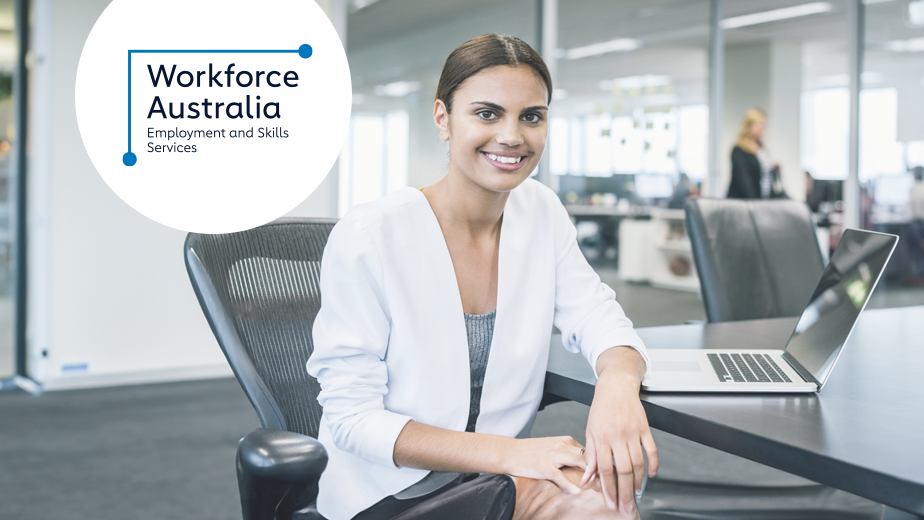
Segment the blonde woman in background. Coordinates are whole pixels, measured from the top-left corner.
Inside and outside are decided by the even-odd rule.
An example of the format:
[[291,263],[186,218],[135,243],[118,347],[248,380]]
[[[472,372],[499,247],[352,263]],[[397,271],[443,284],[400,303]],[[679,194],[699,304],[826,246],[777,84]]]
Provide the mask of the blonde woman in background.
[[752,199],[786,198],[779,175],[779,166],[762,145],[762,139],[766,126],[766,116],[761,110],[754,108],[747,110],[733,150],[731,155],[732,165],[731,181],[728,192],[727,198]]
[[903,284],[919,287],[924,286],[924,166],[916,166],[910,170],[914,177],[914,183],[910,189],[909,200],[910,215],[912,219],[910,228],[909,247],[911,254],[911,268],[907,279],[903,280]]
[[909,201],[912,219],[916,221],[924,228],[924,167],[918,166],[911,169],[914,177],[914,183],[910,191]]

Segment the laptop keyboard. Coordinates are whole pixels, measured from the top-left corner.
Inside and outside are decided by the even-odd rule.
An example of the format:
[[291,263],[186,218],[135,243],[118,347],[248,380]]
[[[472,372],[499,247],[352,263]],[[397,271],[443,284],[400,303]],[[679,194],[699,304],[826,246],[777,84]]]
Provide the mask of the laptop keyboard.
[[741,353],[717,354],[711,353],[707,356],[720,382],[764,382],[768,383],[775,382],[791,382],[791,380],[769,355],[761,354]]

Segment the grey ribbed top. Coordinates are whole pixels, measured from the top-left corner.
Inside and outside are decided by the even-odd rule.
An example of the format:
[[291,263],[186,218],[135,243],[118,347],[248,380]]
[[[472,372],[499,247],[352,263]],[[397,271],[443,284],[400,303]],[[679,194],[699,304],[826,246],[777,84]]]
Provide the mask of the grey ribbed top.
[[[471,385],[470,390],[470,405],[466,431],[474,432],[478,416],[480,412],[480,403],[487,363],[492,342],[496,311],[478,316],[464,313],[469,352]],[[461,473],[431,471],[425,478],[393,496],[402,499],[417,498],[440,488],[457,478],[461,477]]]
[[496,314],[496,310],[488,314],[478,315],[465,314],[465,320],[469,351],[470,365],[471,393],[469,415],[466,432],[474,432],[477,419],[480,412],[480,403],[487,363],[491,346]]

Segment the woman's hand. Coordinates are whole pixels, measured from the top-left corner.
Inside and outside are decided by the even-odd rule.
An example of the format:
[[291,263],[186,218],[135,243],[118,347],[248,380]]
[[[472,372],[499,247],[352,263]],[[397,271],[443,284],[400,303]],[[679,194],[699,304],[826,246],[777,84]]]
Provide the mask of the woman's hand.
[[566,494],[579,494],[581,489],[567,478],[561,469],[568,467],[584,469],[586,465],[583,447],[579,443],[569,436],[521,439],[512,439],[513,445],[508,461],[510,466],[506,473],[514,476],[548,480],[554,483]]
[[631,347],[617,347],[608,350],[601,355],[597,363],[598,379],[587,425],[586,436],[587,443],[585,455],[587,462],[581,484],[585,484],[595,473],[599,475],[605,500],[610,508],[628,513],[636,511],[635,492],[641,489],[644,473],[643,447],[648,456],[649,476],[654,476],[659,468],[657,450],[649,428],[647,417],[639,399],[638,393],[645,368],[644,359]]

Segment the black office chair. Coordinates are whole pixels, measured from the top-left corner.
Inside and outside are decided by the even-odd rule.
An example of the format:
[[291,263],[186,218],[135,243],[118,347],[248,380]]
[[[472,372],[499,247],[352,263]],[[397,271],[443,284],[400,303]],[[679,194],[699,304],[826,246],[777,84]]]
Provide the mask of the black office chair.
[[708,321],[715,322],[794,316],[801,314],[824,270],[824,264],[810,210],[806,204],[790,200],[748,200],[695,198],[686,201],[687,227],[702,291],[702,297]]
[[323,518],[312,507],[317,495],[317,483],[327,463],[327,452],[316,439],[322,410],[316,398],[320,389],[317,381],[306,372],[305,364],[313,348],[311,329],[320,305],[319,277],[321,256],[335,220],[307,219],[280,219],[264,226],[238,233],[212,235],[189,233],[184,248],[186,267],[202,309],[237,378],[258,415],[262,426],[242,439],[237,451],[237,471],[244,520],[289,520],[296,511],[299,519]]
[[[324,520],[315,507],[319,479],[327,463],[327,452],[316,439],[322,411],[317,399],[321,387],[307,372],[305,363],[313,350],[312,327],[322,301],[319,286],[321,257],[336,220],[286,218],[240,233],[213,235],[190,233],[183,248],[187,270],[201,306],[210,325],[237,378],[258,415],[262,426],[245,436],[237,447],[237,472],[244,520]],[[494,517],[500,513],[479,486],[469,486],[431,500],[417,501],[411,514],[413,518],[458,518],[459,514]],[[512,487],[494,488],[494,493],[515,496]]]

